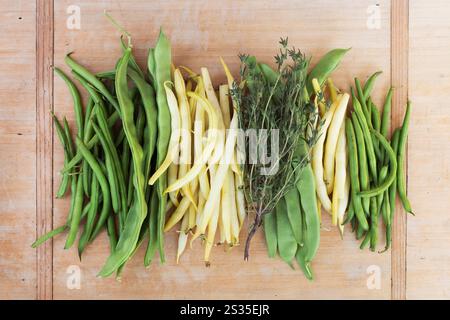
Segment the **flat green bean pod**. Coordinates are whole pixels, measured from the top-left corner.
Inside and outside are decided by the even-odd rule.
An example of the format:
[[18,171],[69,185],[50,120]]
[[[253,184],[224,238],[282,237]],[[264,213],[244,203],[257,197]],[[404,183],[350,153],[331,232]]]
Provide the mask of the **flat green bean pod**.
[[137,244],[141,227],[147,215],[147,206],[145,198],[145,184],[143,170],[143,151],[141,146],[138,142],[136,127],[134,123],[134,106],[128,91],[127,76],[128,66],[131,54],[131,48],[127,48],[124,53],[117,66],[115,84],[117,98],[119,103],[123,126],[127,140],[130,146],[134,169],[134,182],[136,197],[132,207],[128,213],[120,236],[115,250],[109,257],[99,274],[100,276],[105,277],[110,275],[116,271],[130,256],[133,252]]
[[292,230],[291,225],[288,218],[287,211],[286,203],[285,199],[281,199],[278,203],[276,207],[276,217],[277,237],[277,241],[278,251],[280,256],[282,260],[289,264],[290,264],[295,256],[297,249],[297,243]]
[[277,252],[277,229],[276,212],[272,212],[263,216],[263,224],[266,242],[267,247],[268,251],[268,255],[270,258],[274,258],[276,256]]
[[314,91],[312,87],[312,79],[317,79],[321,86],[329,76],[337,67],[346,53],[351,49],[349,48],[347,49],[334,49],[330,51],[324,55],[310,72],[307,77],[306,85],[306,89],[309,94],[312,94]]

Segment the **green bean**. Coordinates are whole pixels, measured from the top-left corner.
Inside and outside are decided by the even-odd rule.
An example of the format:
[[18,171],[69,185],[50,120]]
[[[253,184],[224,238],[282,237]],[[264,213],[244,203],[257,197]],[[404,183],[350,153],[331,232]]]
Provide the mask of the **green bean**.
[[85,134],[84,136],[84,140],[86,144],[90,139],[92,136],[93,131],[91,123],[89,120],[90,120],[92,115],[92,111],[94,108],[95,103],[91,96],[89,96],[88,102],[86,108],[85,114],[84,129]]
[[[357,118],[356,113],[352,113],[351,118],[355,134],[356,140],[357,149],[358,157],[358,170],[360,182],[360,190],[369,190],[369,178],[367,162],[367,156],[364,139],[363,133],[361,127]],[[366,215],[369,215],[369,211],[370,201],[369,199],[361,199],[363,208]]]
[[372,129],[372,123],[370,114],[370,110],[368,106],[367,105],[365,98],[364,100],[364,95],[362,91],[361,85],[359,79],[355,78],[355,85],[357,93],[358,98],[358,102],[359,102],[362,108],[363,114],[364,112],[365,119],[370,129],[371,127]]
[[[68,164],[64,166],[62,172],[68,172],[82,160],[82,156],[81,153],[77,152],[72,159]],[[109,116],[108,121],[108,126],[112,128],[119,118],[119,114],[115,111]],[[95,134],[85,145],[88,150],[91,150],[93,146],[97,144],[99,141],[98,137]]]
[[[385,225],[389,224],[389,218],[387,215],[387,211],[383,210],[382,209],[382,205],[385,193],[387,192],[387,188],[385,191],[381,193],[376,197],[377,199],[377,208],[382,211],[382,217],[385,224]],[[380,173],[378,180],[381,184],[382,183],[386,180],[386,178],[388,171],[388,166],[386,165],[381,168]]]
[[299,246],[298,247],[296,257],[297,262],[303,272],[305,276],[308,280],[313,280],[313,274],[309,263],[308,262],[307,263],[303,254],[303,248]]
[[[94,105],[94,101],[90,95],[86,109],[84,125],[84,135],[83,140],[86,144],[92,136],[93,132],[92,123],[90,120],[92,114],[92,110]],[[90,186],[91,188],[92,175],[92,171],[87,163],[83,161],[82,166],[82,170],[83,188],[87,197],[91,194]],[[84,83],[86,83],[86,86],[80,81],[85,88],[90,87],[83,79]],[[76,79],[78,75],[74,71],[73,73]]]
[[100,200],[99,198],[100,190],[98,179],[94,176],[91,181],[91,189],[90,200],[89,204],[90,204],[89,208],[87,212],[87,217],[85,226],[82,234],[79,240],[78,245],[78,252],[80,259],[85,248],[91,238],[92,232],[94,227],[95,221],[96,216]]
[[89,196],[90,192],[89,188],[90,183],[89,182],[91,178],[91,170],[87,162],[85,161],[82,162],[82,167],[80,177],[82,180],[83,188],[85,196]]
[[99,274],[100,276],[105,277],[110,275],[114,272],[130,257],[136,246],[139,236],[139,232],[147,215],[147,205],[145,201],[145,184],[143,172],[143,151],[141,146],[139,145],[136,133],[136,127],[134,123],[134,107],[128,91],[127,76],[127,71],[132,48],[127,48],[124,53],[117,66],[116,71],[115,87],[122,117],[123,128],[130,146],[134,169],[134,182],[136,194],[136,200],[134,201],[132,209],[128,212],[125,223],[117,244],[116,249],[109,257]]
[[122,172],[123,170],[125,180],[128,181],[130,173],[131,156],[131,152],[127,139],[124,139],[122,146],[122,154],[121,160]]
[[[310,262],[306,261],[306,255],[308,248],[303,244],[302,246],[298,245],[297,248],[296,259],[298,264],[305,276],[308,280],[313,280],[313,275],[312,270],[310,264]],[[307,228],[305,214],[304,210],[300,207],[300,214],[305,217],[302,220],[302,234],[304,238],[307,234]]]
[[110,93],[107,89],[105,85],[94,75],[84,67],[71,58],[71,53],[65,56],[65,61],[68,66],[82,77],[100,92],[109,102],[120,115],[120,110],[119,105],[117,101]]
[[82,212],[81,219],[84,219],[87,215],[92,205],[90,200],[84,207]]
[[[75,197],[77,185],[77,179],[75,175],[71,175],[71,198],[68,217],[67,220],[66,225],[69,226],[73,213],[73,211],[75,203]],[[65,135],[67,140],[67,144],[69,155],[72,158],[75,152],[75,148],[73,144],[72,138],[68,122],[65,116],[63,119],[63,124]]]
[[117,244],[117,240],[116,229],[115,225],[114,216],[110,215],[108,218],[107,223],[107,231],[110,243],[110,250],[111,254],[113,253]]
[[397,162],[395,154],[388,141],[384,137],[383,135],[372,129],[371,132],[384,148],[389,158],[389,165],[390,167],[389,174],[385,181],[381,183],[376,187],[370,190],[358,192],[359,197],[373,197],[378,195],[383,192],[391,185],[395,178],[397,173]]
[[391,87],[388,92],[385,99],[385,103],[384,103],[382,116],[380,132],[387,140],[388,137],[388,132],[390,125],[391,112],[392,98],[393,88]]
[[134,189],[133,191],[134,186],[133,186],[134,172],[134,165],[131,161],[130,166],[128,180],[127,198],[127,206],[131,206],[133,200],[134,194]]
[[389,189],[384,192],[383,201],[381,205],[382,216],[385,220],[384,221],[386,227],[388,227],[389,226],[391,222],[390,220],[391,212],[389,204],[390,203],[389,196]]
[[75,194],[71,195],[74,199],[73,206],[73,210],[70,219],[69,233],[65,245],[64,249],[69,249],[73,244],[76,238],[78,232],[83,206],[83,192],[82,179],[77,179],[76,189]]
[[36,248],[42,244],[43,243],[55,236],[63,232],[68,228],[67,225],[63,225],[45,234],[37,239],[31,246],[32,248]]
[[65,135],[67,140],[67,144],[69,155],[72,158],[74,156],[75,150],[68,122],[65,116],[63,119],[63,124]]
[[286,201],[286,210],[287,216],[291,226],[294,237],[297,242],[297,244],[302,245],[302,217],[300,208],[301,206],[298,191],[296,188],[292,188],[289,192],[288,191],[283,199],[279,201]]
[[[387,139],[388,137],[388,131],[390,126],[391,118],[391,112],[392,98],[393,88],[391,87],[388,92],[386,96],[383,108],[383,112],[382,115],[380,133]],[[380,164],[384,164],[385,160],[385,154],[383,151],[381,154]]]
[[375,197],[371,197],[373,198],[370,198],[371,204],[370,209],[371,207],[371,218],[370,239],[370,247],[371,251],[375,251],[376,249],[377,244],[378,240],[378,213],[379,209],[377,204],[377,200]]
[[342,225],[344,225],[352,221],[354,217],[354,209],[353,205],[350,199],[350,203],[349,203],[346,216],[343,222],[342,221]]
[[101,132],[109,149],[115,172],[117,176],[118,190],[118,194],[120,201],[119,225],[123,226],[125,221],[127,210],[128,209],[126,195],[126,189],[125,178],[120,159],[113,141],[112,137],[107,121],[106,117],[106,113],[102,105],[98,105],[95,111],[96,115],[97,122]]
[[[70,157],[67,143],[68,144],[66,136],[63,128],[57,117],[52,112],[52,117],[53,117],[57,134],[64,151],[64,163],[68,162]],[[64,197],[64,196],[67,191],[69,185],[70,179],[70,175],[67,173],[63,173],[60,185],[56,194],[56,198],[60,198]]]
[[155,148],[157,136],[157,132],[156,128],[157,122],[157,111],[156,107],[155,94],[153,88],[149,84],[145,82],[144,78],[140,77],[138,73],[133,70],[128,70],[128,74],[135,84],[140,93],[146,117],[147,129],[146,139],[144,139],[145,157],[145,165],[144,170],[146,179],[150,178],[149,177],[150,169],[151,165],[151,161]]
[[275,84],[279,76],[279,74],[269,66],[267,64],[263,63],[258,63],[258,65],[267,81],[271,84]]
[[[389,206],[391,214],[390,215],[390,222],[388,226],[386,228],[386,242],[385,251],[388,250],[391,244],[391,239],[392,239],[391,235],[393,220],[395,212],[395,203],[397,188],[397,179],[394,179],[394,180],[388,191],[389,193]],[[398,146],[400,131],[400,129],[396,129],[393,134],[392,136],[392,140],[391,142],[394,153],[397,154],[398,152]]]
[[121,205],[119,188],[118,175],[115,168],[114,163],[112,152],[104,135],[100,128],[93,122],[93,127],[96,133],[100,140],[103,149],[105,154],[105,161],[107,177],[109,183],[110,191],[112,206],[114,212],[119,213]]
[[276,207],[276,215],[277,237],[278,251],[280,256],[282,260],[289,264],[291,264],[292,259],[294,258],[297,250],[297,243],[293,233],[292,228],[289,221],[287,213],[286,201],[282,198],[278,203]]
[[78,149],[81,153],[84,159],[88,162],[94,173],[99,182],[102,193],[103,199],[103,204],[101,212],[98,220],[93,232],[90,241],[97,236],[101,229],[103,227],[110,212],[111,206],[111,198],[110,193],[109,184],[104,174],[100,164],[91,152],[79,137],[76,137],[76,142]]
[[[153,54],[153,58],[149,57],[149,71],[153,78],[156,91],[156,99],[158,111],[157,114],[157,123],[158,133],[156,151],[157,149],[156,164],[158,168],[164,160],[166,156],[171,133],[169,108],[167,103],[165,90],[163,84],[171,79],[170,71],[171,65],[171,47],[169,41],[161,30],[155,49],[149,52]],[[165,218],[167,195],[163,194],[167,186],[167,172],[160,176],[156,183],[156,188],[159,202],[158,203],[156,239],[158,246],[161,262],[165,262],[163,230]]]
[[68,218],[67,219],[66,224],[69,226],[72,219],[73,214],[74,210],[76,197],[77,189],[77,180],[78,180],[75,175],[72,175],[71,180],[71,198],[70,202]]
[[[130,70],[134,71],[135,72],[143,79],[145,79],[145,76],[141,69],[137,63],[133,54],[130,55],[129,66]],[[122,50],[124,50],[124,52],[127,48],[127,44],[124,43],[123,37],[121,37],[121,42]]]
[[159,204],[158,194],[156,188],[153,188],[151,193],[150,200],[150,215],[148,223],[149,228],[149,239],[144,260],[144,266],[148,267],[150,264],[156,252],[158,245],[157,235],[158,223],[158,216],[156,213],[158,212]]
[[[79,92],[75,85],[67,76],[64,72],[58,68],[54,68],[55,72],[62,78],[67,85],[69,89],[74,103],[74,107],[76,123],[78,131],[78,135],[82,138],[84,137],[83,110],[81,99]],[[87,179],[87,172],[82,172],[81,180],[84,181],[83,185],[85,187]],[[73,233],[69,233],[70,238],[74,236]],[[86,191],[87,194],[87,188]]]
[[123,128],[120,128],[120,129],[116,137],[115,136],[114,146],[117,148],[121,145],[125,138],[125,131],[124,133]]
[[62,78],[68,87],[70,91],[74,104],[75,117],[78,131],[78,136],[82,137],[84,136],[83,113],[83,109],[80,95],[78,90],[75,85],[67,76],[63,71],[58,68],[55,67],[54,69],[56,73],[57,74]]
[[398,193],[404,208],[406,212],[413,214],[409,199],[408,200],[406,192],[406,188],[405,159],[405,155],[410,117],[411,104],[408,100],[406,111],[400,133],[399,137],[398,152],[398,174],[397,181]]
[[145,125],[146,120],[145,115],[143,111],[143,108],[139,108],[138,110],[138,114],[136,120],[136,133],[138,140],[138,141],[142,146],[143,142]]
[[[368,105],[369,109],[370,107],[370,111],[372,119],[373,129],[380,133],[381,119],[380,113],[378,109],[373,103],[369,96]],[[377,158],[381,161],[381,154],[378,141],[376,139],[372,139],[373,141],[374,150]]]
[[307,77],[306,84],[306,89],[309,94],[312,94],[314,91],[312,87],[312,79],[316,78],[321,86],[329,76],[337,67],[344,56],[350,49],[350,48],[346,49],[334,49],[330,51],[324,55],[310,72]]
[[271,212],[263,216],[263,223],[266,242],[267,247],[268,255],[270,258],[274,258],[276,256],[277,252],[277,229],[276,212]]
[[[361,250],[365,249],[370,242],[371,238],[371,228],[366,234],[365,232],[364,238],[360,245],[360,248]],[[358,240],[363,236],[361,235],[359,239],[358,237]]]
[[360,190],[360,184],[358,176],[358,160],[355,133],[352,123],[350,119],[346,119],[345,126],[346,124],[346,133],[348,148],[350,175],[352,204],[353,204],[355,214],[362,229],[364,230],[368,230],[368,225],[361,202],[361,198],[357,194]]
[[156,82],[156,65],[154,53],[155,49],[154,48],[150,48],[148,52],[147,64],[148,74],[150,81],[155,89],[156,90],[157,83]]
[[[120,280],[123,270],[127,262],[128,261],[135,255],[143,241],[148,232],[148,227],[145,226],[149,224],[144,222],[144,226],[145,227],[141,228],[139,238],[137,244],[135,248],[130,256],[130,258],[121,265],[118,269],[116,273],[116,279]],[[148,219],[148,214],[147,217],[146,219]]]
[[381,71],[377,71],[369,77],[367,81],[365,83],[363,90],[363,95],[365,100],[367,101],[367,100],[370,96],[374,86],[376,78],[383,72]]
[[[370,227],[367,231],[366,233],[366,229],[365,231],[361,224],[358,223],[356,235],[356,239],[359,240],[364,236],[365,236],[371,235],[370,234]],[[370,236],[369,236],[369,240],[370,238]]]
[[98,78],[103,79],[107,79],[114,80],[115,78],[115,70],[109,70],[111,71],[100,72],[95,75]]
[[373,178],[377,179],[377,165],[375,153],[373,144],[370,132],[368,123],[366,121],[361,105],[358,100],[355,96],[352,88],[352,92],[353,105],[355,112],[357,116],[362,129],[365,142],[368,159],[370,172]]
[[[306,250],[304,254],[305,260],[308,263],[312,261],[316,254],[320,243],[320,224],[317,204],[315,180],[311,165],[312,164],[308,164],[299,171],[299,177],[297,185],[297,189],[300,196],[300,202],[302,210],[304,214],[304,219],[307,232],[303,235],[304,243]],[[306,142],[302,140],[300,143],[301,154],[302,158],[308,154]]]

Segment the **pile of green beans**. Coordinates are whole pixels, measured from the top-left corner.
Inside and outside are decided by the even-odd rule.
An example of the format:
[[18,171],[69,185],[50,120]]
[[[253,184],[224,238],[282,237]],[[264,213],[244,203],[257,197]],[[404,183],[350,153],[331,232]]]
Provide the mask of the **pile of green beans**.
[[394,130],[390,142],[388,138],[388,130],[391,124],[392,87],[387,93],[381,115],[371,98],[371,93],[376,79],[382,72],[377,72],[370,76],[363,87],[359,80],[355,77],[355,89],[351,88],[353,104],[353,111],[346,120],[346,134],[348,145],[349,168],[350,174],[351,197],[345,223],[350,223],[357,239],[363,239],[359,248],[363,249],[370,245],[370,251],[376,251],[378,242],[379,224],[380,215],[384,225],[386,241],[384,251],[388,250],[391,245],[392,224],[395,211],[395,199],[397,192],[406,211],[412,213],[410,204],[406,195],[405,174],[405,152],[410,116],[411,104],[408,102],[402,127]]
[[171,50],[169,41],[161,30],[155,49],[150,50],[148,74],[143,73],[132,54],[132,47],[122,42],[123,53],[116,65],[115,70],[94,74],[74,60],[70,54],[66,56],[65,61],[72,75],[86,91],[88,95],[88,101],[85,108],[79,91],[73,80],[60,69],[55,67],[55,73],[62,78],[68,87],[73,101],[76,129],[76,136],[74,140],[65,117],[62,122],[53,114],[56,132],[64,151],[64,166],[61,172],[61,181],[55,197],[62,198],[67,193],[70,186],[71,198],[70,207],[65,224],[40,237],[32,246],[36,247],[58,234],[68,231],[65,249],[71,248],[79,235],[78,252],[80,258],[87,247],[105,228],[110,242],[110,255],[98,276],[106,277],[115,273],[119,277],[124,266],[146,238],[148,245],[145,265],[149,264],[158,248],[161,261],[164,262],[163,239],[163,227],[166,209],[166,197],[163,193],[167,186],[164,177],[154,188],[148,184],[149,177],[166,155],[170,133],[170,116],[163,87],[164,82],[170,80]]

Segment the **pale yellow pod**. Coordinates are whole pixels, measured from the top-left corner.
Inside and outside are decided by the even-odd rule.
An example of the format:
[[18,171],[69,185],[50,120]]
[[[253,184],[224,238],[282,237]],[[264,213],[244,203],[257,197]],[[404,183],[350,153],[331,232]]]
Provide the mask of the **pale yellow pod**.
[[214,213],[212,216],[208,226],[208,233],[206,237],[205,246],[205,251],[204,260],[207,266],[211,265],[210,264],[210,256],[211,250],[214,244],[218,221],[219,219],[219,208],[220,198],[217,204],[214,209]]
[[312,159],[311,163],[316,183],[316,189],[317,195],[323,207],[327,212],[331,214],[331,201],[328,195],[326,186],[324,181],[323,166],[323,150],[326,137],[326,133],[331,122],[333,115],[341,96],[338,96],[338,101],[332,104],[329,109],[325,114],[323,118],[323,123],[320,129],[319,133],[319,137],[316,143],[313,148],[312,155]]
[[[194,164],[200,161],[203,150],[203,137],[205,130],[206,126],[205,113],[204,108],[196,105],[202,103],[193,97],[190,99],[195,102],[196,107],[195,110],[194,133]],[[209,179],[206,168],[205,166],[195,179],[198,179],[201,193],[204,199],[208,197],[210,187],[209,186]],[[201,78],[199,78],[197,87],[196,92],[199,96],[204,97],[206,96],[203,86],[203,82]]]
[[237,116],[235,115],[232,120],[230,126],[230,130],[228,134],[223,155],[223,159],[219,163],[216,174],[211,177],[211,187],[210,191],[209,196],[205,205],[202,222],[199,227],[201,232],[205,232],[206,228],[211,217],[214,209],[217,204],[220,194],[231,160],[235,148],[237,137]]
[[169,107],[169,111],[171,116],[171,135],[169,143],[168,150],[166,157],[161,165],[155,172],[149,180],[149,184],[153,185],[160,176],[166,171],[176,155],[180,139],[180,117],[178,109],[178,104],[175,96],[173,92],[167,85],[167,81],[163,84],[166,92],[167,102]]
[[339,102],[333,115],[333,117],[328,129],[326,140],[324,155],[324,179],[327,186],[327,190],[328,194],[332,193],[334,181],[335,155],[337,146],[337,142],[339,135],[339,131],[341,128],[345,118],[350,95],[344,92]]
[[224,181],[221,192],[221,213],[220,220],[223,234],[223,238],[224,242],[231,243],[231,203],[229,202],[230,198],[231,191],[229,188],[230,186],[228,180],[229,176],[228,173],[225,176]]
[[188,238],[188,218],[186,214],[183,218],[181,225],[180,232],[179,230],[178,244],[176,262],[178,265],[179,261],[179,260],[182,254],[185,250]]
[[[176,181],[177,180],[178,172],[178,165],[174,164],[176,163],[172,163],[169,165],[168,172],[168,176],[167,174],[168,179],[168,183],[169,185]],[[179,202],[177,198],[178,192],[179,191],[169,192],[169,198],[173,205],[178,206],[179,204]],[[176,154],[179,152],[175,151],[175,155]],[[176,155],[175,158],[177,157]]]
[[164,232],[168,231],[180,221],[183,217],[191,204],[189,199],[187,197],[183,197],[185,198],[182,198],[179,205],[172,214],[167,221],[164,228]]
[[337,91],[333,81],[332,78],[328,78],[327,80],[328,88],[330,94],[330,98],[332,102],[335,102],[337,99]]
[[234,246],[239,243],[239,239],[240,225],[237,207],[236,190],[235,182],[234,178],[234,174],[230,169],[228,172],[228,180],[230,193],[229,194],[230,217],[231,237],[231,245]]
[[179,179],[165,190],[165,193],[169,192],[174,191],[181,188],[185,185],[191,182],[202,170],[205,165],[208,161],[215,147],[218,134],[217,126],[218,124],[217,115],[214,109],[211,105],[208,100],[194,93],[188,93],[188,95],[199,99],[202,103],[198,104],[206,109],[211,125],[208,131],[208,141],[200,157],[187,173],[180,179]]
[[246,217],[246,208],[244,190],[244,186],[243,179],[242,175],[237,175],[239,174],[234,173],[235,184],[236,196],[236,201],[237,213],[239,221],[239,229],[241,229]]
[[[191,162],[191,130],[192,132],[191,123],[190,110],[189,103],[187,98],[185,85],[183,77],[179,69],[176,69],[174,73],[174,82],[176,95],[177,97],[180,114],[181,123],[180,146],[178,169],[178,178],[182,178],[190,168]],[[182,191],[183,195],[188,197],[193,205],[196,206],[192,192],[189,184],[182,187]]]
[[209,74],[208,69],[203,67],[201,70],[202,79],[206,94],[208,100],[213,107],[216,112],[218,121],[218,136],[216,141],[216,145],[213,153],[211,157],[211,163],[218,163],[221,159],[224,148],[225,136],[225,128],[222,115],[222,111],[217,97]]

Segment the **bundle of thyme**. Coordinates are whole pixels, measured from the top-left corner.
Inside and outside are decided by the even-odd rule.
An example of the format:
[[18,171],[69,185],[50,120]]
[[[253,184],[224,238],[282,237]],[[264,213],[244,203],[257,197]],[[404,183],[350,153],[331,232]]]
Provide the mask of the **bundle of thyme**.
[[[297,182],[298,173],[310,160],[308,155],[299,156],[298,147],[301,140],[305,140],[311,148],[317,139],[318,131],[315,124],[315,120],[318,115],[314,105],[310,103],[306,88],[307,73],[309,61],[301,51],[294,48],[288,48],[288,38],[279,41],[280,51],[275,57],[277,68],[276,72],[258,63],[255,57],[243,54],[239,56],[241,63],[240,72],[241,84],[232,86],[231,94],[238,110],[240,129],[246,132],[252,129],[259,133],[257,137],[257,146],[251,145],[253,141],[249,139],[241,139],[242,144],[238,148],[257,153],[256,159],[260,160],[268,156],[261,153],[260,145],[264,144],[266,153],[271,155],[272,163],[270,167],[263,161],[249,161],[251,156],[255,160],[255,155],[250,153],[242,166],[246,201],[250,211],[255,212],[255,218],[248,235],[245,248],[245,259],[248,259],[250,242],[257,229],[261,225],[263,216],[273,211],[278,202]],[[267,135],[262,133],[271,133],[276,131],[278,135],[278,150],[273,148],[274,144],[267,141]]]

